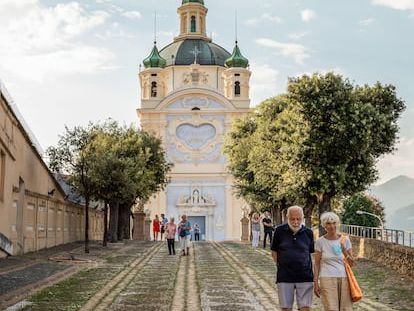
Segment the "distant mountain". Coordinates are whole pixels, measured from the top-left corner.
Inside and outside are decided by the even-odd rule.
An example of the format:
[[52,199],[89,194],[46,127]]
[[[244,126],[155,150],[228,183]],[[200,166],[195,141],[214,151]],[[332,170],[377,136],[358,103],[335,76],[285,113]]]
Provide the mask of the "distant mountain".
[[409,217],[414,217],[414,179],[407,176],[403,176],[401,175],[390,180],[380,185],[371,187],[368,191],[369,193],[379,199],[383,204],[385,208],[386,218],[386,227],[414,231],[414,221],[410,223]]
[[399,209],[393,214],[389,217],[389,220],[386,227],[393,228],[410,231],[414,231],[414,204],[411,205],[400,209]]

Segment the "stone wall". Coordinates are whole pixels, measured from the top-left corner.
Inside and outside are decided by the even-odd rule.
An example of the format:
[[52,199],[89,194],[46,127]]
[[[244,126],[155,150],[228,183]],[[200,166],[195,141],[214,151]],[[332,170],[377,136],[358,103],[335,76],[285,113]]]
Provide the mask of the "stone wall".
[[[41,149],[30,130],[18,112],[15,105],[0,81],[0,235],[0,256],[21,254],[83,239],[85,216],[84,217],[85,208],[81,205],[68,200],[68,195],[56,179],[43,159]],[[91,208],[90,213],[90,239],[101,239],[103,234],[103,213]]]
[[364,258],[392,268],[402,274],[414,277],[414,248],[406,247],[378,240],[355,237],[350,237],[353,247],[354,254],[360,258]]
[[[85,214],[85,210],[84,206],[70,203],[70,202],[58,200],[43,195],[32,193],[27,190],[20,203],[17,191],[15,194],[12,206],[9,210],[9,226],[11,229],[7,237],[12,242],[12,250],[9,254],[14,255],[37,251],[59,245],[84,240]],[[94,240],[101,240],[103,236],[103,212],[91,208],[89,212],[89,239]],[[18,217],[20,209],[21,217]]]

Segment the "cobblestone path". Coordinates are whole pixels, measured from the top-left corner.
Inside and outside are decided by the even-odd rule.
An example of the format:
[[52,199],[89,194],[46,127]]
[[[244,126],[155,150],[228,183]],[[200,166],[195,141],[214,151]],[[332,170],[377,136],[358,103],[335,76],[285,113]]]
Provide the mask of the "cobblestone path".
[[[169,256],[165,243],[156,242],[137,243],[133,242],[111,253],[106,255],[98,265],[79,272],[62,282],[45,289],[29,299],[30,304],[25,306],[23,310],[78,310],[87,311],[91,310],[200,311],[261,311],[278,310],[277,290],[274,283],[275,275],[275,266],[271,259],[270,251],[259,248],[254,250],[250,245],[234,242],[213,243],[207,242],[194,243],[189,256]],[[414,310],[414,300],[412,296],[414,281],[410,279],[405,280],[398,274],[367,261],[359,260],[354,270],[362,285],[365,296],[362,302],[354,306],[357,311],[373,311]],[[322,310],[319,299],[314,298],[313,310]]]
[[[239,243],[223,243],[222,246],[233,254],[241,264],[247,266],[252,269],[258,278],[262,278],[270,284],[274,284],[275,278],[275,267],[271,259],[271,254],[270,250],[265,250],[260,248],[256,249],[251,248]],[[354,310],[369,311],[383,311],[402,310],[400,309],[396,309],[369,297],[369,293],[363,287],[365,296],[361,302],[354,305]],[[319,299],[314,299],[313,310],[323,310]],[[274,286],[274,292],[276,292],[276,286]]]

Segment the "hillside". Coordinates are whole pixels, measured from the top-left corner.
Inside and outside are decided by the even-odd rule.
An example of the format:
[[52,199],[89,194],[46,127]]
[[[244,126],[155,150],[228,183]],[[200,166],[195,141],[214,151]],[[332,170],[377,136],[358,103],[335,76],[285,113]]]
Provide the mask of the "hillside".
[[368,191],[369,193],[379,199],[383,204],[385,208],[386,218],[386,227],[414,231],[414,179],[407,176],[398,176],[380,185],[371,187]]
[[412,205],[399,209],[393,214],[388,217],[387,227],[400,229],[414,232],[414,204],[413,203]]

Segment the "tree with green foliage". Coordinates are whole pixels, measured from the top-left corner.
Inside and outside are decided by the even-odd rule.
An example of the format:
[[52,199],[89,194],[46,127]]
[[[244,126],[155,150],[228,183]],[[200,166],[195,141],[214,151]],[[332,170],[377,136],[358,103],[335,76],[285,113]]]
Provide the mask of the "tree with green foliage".
[[371,227],[380,227],[381,225],[380,221],[375,217],[370,215],[364,214],[358,214],[357,211],[361,211],[371,213],[376,215],[380,217],[383,222],[385,222],[385,215],[383,206],[379,200],[367,194],[361,192],[348,197],[343,201],[342,213],[341,214],[342,223],[344,224],[364,226]]
[[49,158],[49,166],[52,171],[68,176],[67,181],[76,193],[84,197],[85,201],[85,253],[89,253],[89,208],[90,202],[95,193],[95,186],[91,177],[91,167],[95,158],[90,153],[86,152],[88,144],[93,140],[96,133],[96,125],[90,124],[85,127],[78,126],[71,129],[65,126],[65,133],[59,136],[59,140],[56,147],[49,147],[46,152]]
[[131,209],[137,199],[145,205],[151,195],[164,188],[167,183],[167,174],[172,166],[167,162],[159,139],[132,126],[123,128],[113,121],[108,121],[99,126],[98,133],[88,147],[88,151],[95,159],[92,169],[92,174],[96,187],[96,198],[105,202],[105,206],[110,205],[110,221],[108,234],[104,234],[104,245],[107,237],[111,242],[130,238],[130,225]]
[[373,86],[355,86],[348,80],[339,75],[332,73],[323,75],[317,74],[290,79],[288,86],[288,96],[299,103],[301,113],[308,126],[308,134],[301,148],[300,160],[302,168],[309,172],[308,189],[309,193],[318,197],[319,214],[330,210],[331,199],[337,195],[350,195],[364,190],[377,179],[376,162],[381,155],[392,152],[397,139],[398,127],[397,121],[405,107],[403,101],[397,97],[394,86],[377,83]]
[[[167,183],[167,175],[172,165],[166,161],[161,141],[154,136],[133,127],[120,126],[114,121],[109,120],[101,124],[91,124],[86,127],[76,127],[72,129],[66,128],[66,133],[61,136],[57,146],[48,148],[47,152],[49,156],[51,170],[69,175],[68,181],[74,191],[85,198],[85,252],[89,252],[88,242],[89,220],[89,204],[92,199],[104,202],[104,246],[108,237],[111,242],[115,242],[121,239],[130,238],[130,225],[131,209],[137,199],[144,205],[151,195],[164,188]],[[110,206],[110,214],[109,233],[107,223],[108,205]]]
[[397,121],[405,107],[403,101],[396,96],[395,87],[378,83],[373,86],[355,86],[348,80],[339,75],[329,73],[324,75],[317,74],[289,79],[287,93],[264,102],[256,108],[255,113],[244,121],[238,121],[228,136],[225,149],[229,162],[229,168],[236,180],[236,189],[248,202],[255,201],[274,204],[279,200],[284,199],[303,204],[308,218],[312,215],[313,206],[317,203],[319,214],[331,209],[332,198],[349,195],[362,191],[377,179],[377,171],[375,165],[380,156],[393,151],[397,138],[398,128]]

